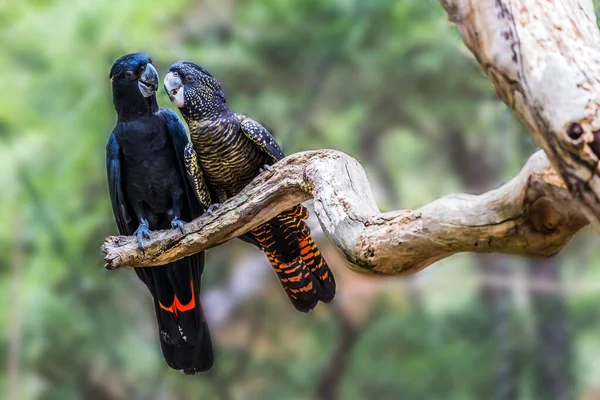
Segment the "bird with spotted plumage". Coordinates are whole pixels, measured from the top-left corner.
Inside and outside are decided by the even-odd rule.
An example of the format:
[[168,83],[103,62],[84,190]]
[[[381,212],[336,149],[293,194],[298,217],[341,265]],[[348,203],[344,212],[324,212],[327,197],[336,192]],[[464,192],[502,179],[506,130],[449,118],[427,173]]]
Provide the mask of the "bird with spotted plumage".
[[[185,150],[185,160],[189,178],[199,201],[212,213],[221,203],[240,192],[263,170],[272,170],[271,165],[284,158],[284,154],[277,142],[265,128],[253,119],[234,112],[228,107],[226,98],[219,82],[203,68],[191,62],[179,62],[171,66],[164,82],[165,89],[173,104],[178,107],[189,127],[191,140]],[[315,308],[319,301],[327,303],[334,298],[336,287],[334,277],[325,260],[312,239],[310,230],[305,222],[308,216],[308,210],[300,204],[287,210],[246,234],[243,239],[256,245],[266,254],[293,306],[299,311],[307,312]]]

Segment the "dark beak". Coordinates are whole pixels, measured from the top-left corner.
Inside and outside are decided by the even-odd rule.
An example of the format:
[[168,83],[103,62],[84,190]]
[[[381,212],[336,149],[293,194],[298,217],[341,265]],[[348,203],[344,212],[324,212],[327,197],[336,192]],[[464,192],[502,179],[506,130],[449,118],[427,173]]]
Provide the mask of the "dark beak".
[[155,68],[151,64],[147,64],[145,69],[138,81],[138,86],[141,92],[144,97],[149,97],[153,95],[157,91],[159,79],[159,76]]

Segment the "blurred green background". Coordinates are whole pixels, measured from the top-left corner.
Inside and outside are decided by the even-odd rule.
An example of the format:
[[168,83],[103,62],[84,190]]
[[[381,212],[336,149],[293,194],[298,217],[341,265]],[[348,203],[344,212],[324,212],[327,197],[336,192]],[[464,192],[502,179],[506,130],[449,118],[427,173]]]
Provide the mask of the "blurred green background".
[[[436,0],[268,0],[248,1],[36,0],[16,2],[0,1],[0,215],[0,359],[0,398],[11,399],[587,399],[600,399],[600,241],[589,229],[578,235],[558,257],[546,260],[462,254],[440,262],[413,277],[367,277],[350,272],[311,218],[314,235],[339,280],[337,301],[306,316],[293,311],[263,254],[237,240],[208,251],[203,296],[216,348],[216,364],[212,372],[191,378],[166,367],[160,353],[149,295],[130,270],[105,271],[99,248],[105,236],[116,233],[105,179],[105,143],[115,122],[108,72],[114,60],[127,52],[149,52],[163,78],[170,63],[186,59],[203,65],[221,81],[232,108],[261,122],[275,135],[287,153],[330,147],[349,153],[364,165],[381,209],[416,208],[448,193],[459,192],[479,193],[502,184],[515,175],[536,147],[512,113],[501,103]],[[162,90],[158,96],[161,106],[172,107]]]

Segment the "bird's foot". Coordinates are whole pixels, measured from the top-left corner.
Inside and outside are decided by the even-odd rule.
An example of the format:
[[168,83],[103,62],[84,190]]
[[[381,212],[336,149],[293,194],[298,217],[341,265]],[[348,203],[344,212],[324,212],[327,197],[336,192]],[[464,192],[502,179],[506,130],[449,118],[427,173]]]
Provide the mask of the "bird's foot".
[[206,212],[207,213],[211,216],[214,216],[214,211],[221,207],[222,204],[220,203],[215,203],[211,205]]
[[137,229],[134,233],[133,235],[137,237],[138,244],[139,248],[143,251],[144,250],[143,239],[150,239],[150,232],[148,220],[142,219]]
[[181,220],[177,217],[174,217],[171,223],[172,228],[178,228],[182,234],[184,233],[183,228],[185,224],[185,222]]
[[265,170],[272,174],[274,171],[274,170],[272,166],[268,164],[266,164],[261,168],[259,168],[259,172],[261,173],[265,171]]

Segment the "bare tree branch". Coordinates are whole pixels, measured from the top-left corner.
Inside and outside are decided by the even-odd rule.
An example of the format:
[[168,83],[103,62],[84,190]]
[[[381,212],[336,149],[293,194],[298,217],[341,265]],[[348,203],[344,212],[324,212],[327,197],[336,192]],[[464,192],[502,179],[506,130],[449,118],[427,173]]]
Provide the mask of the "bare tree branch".
[[584,213],[600,232],[600,170],[598,166],[600,151],[600,38],[592,0],[539,1],[535,0],[440,0],[450,18],[458,27],[464,41],[494,85],[498,94],[516,113],[527,126],[538,145],[544,149],[553,166],[563,179]]
[[124,266],[150,266],[161,265],[215,246],[240,235],[267,221],[292,206],[313,197],[315,212],[326,235],[345,256],[351,267],[358,271],[385,274],[398,274],[417,271],[439,260],[459,252],[495,252],[536,256],[548,256],[559,252],[573,234],[588,223],[570,196],[562,181],[551,167],[543,152],[535,153],[516,177],[500,188],[478,196],[466,195],[450,195],[437,200],[417,210],[402,210],[381,214],[377,207],[364,171],[358,162],[344,153],[329,150],[294,154],[277,163],[274,172],[261,174],[239,194],[225,202],[213,216],[205,215],[186,225],[182,234],[176,230],[154,232],[143,253],[133,237],[115,236],[107,238],[103,246],[108,269]]

